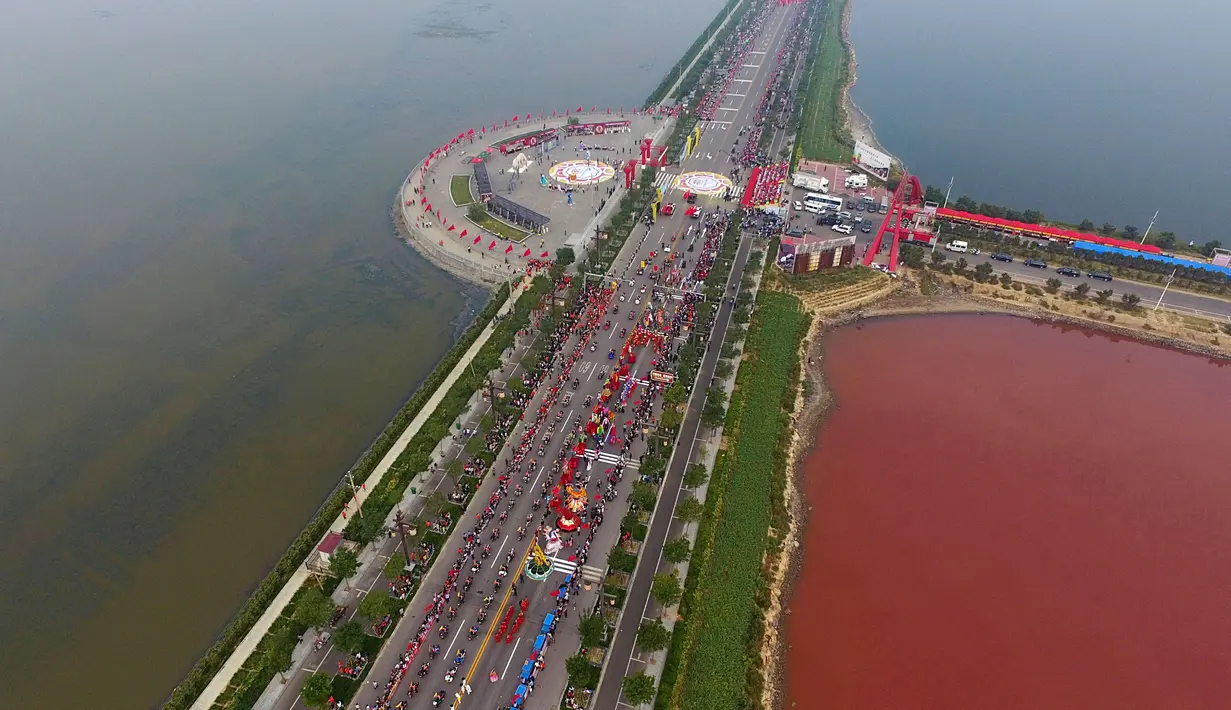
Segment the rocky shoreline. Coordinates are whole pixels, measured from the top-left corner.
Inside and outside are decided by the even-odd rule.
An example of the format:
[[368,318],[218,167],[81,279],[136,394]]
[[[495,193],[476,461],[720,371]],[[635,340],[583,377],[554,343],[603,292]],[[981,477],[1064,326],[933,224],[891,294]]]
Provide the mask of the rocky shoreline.
[[844,127],[853,140],[858,140],[890,156],[897,162],[901,162],[884,148],[879,142],[873,129],[872,120],[852,99],[851,92],[857,81],[857,61],[854,47],[849,35],[849,27],[853,0],[847,0],[842,14],[841,27],[842,42],[847,52],[847,81],[841,89],[841,105],[844,117],[843,121]]

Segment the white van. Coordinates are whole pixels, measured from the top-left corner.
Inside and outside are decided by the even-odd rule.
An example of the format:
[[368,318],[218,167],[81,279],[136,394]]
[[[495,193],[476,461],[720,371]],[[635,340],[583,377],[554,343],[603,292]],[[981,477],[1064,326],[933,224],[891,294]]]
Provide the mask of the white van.
[[945,246],[946,250],[961,253],[968,253],[968,244],[963,241],[951,241]]

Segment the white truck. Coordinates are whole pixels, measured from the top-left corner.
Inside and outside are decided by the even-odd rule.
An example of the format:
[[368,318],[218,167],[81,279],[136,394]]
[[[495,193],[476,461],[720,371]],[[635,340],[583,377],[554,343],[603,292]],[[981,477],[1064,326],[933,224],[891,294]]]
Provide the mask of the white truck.
[[797,172],[792,175],[792,185],[813,192],[818,192],[823,194],[827,194],[829,189],[829,182],[828,178],[808,173]]
[[849,189],[863,189],[868,187],[868,177],[863,174],[853,174],[847,176],[845,179],[845,187]]

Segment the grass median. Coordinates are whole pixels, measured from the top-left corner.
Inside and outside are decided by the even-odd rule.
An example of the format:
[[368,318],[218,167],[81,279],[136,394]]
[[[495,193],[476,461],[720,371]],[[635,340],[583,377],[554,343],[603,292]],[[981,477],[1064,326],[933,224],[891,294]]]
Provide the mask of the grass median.
[[841,92],[849,77],[848,53],[841,34],[842,16],[848,0],[830,0],[822,10],[820,31],[816,33],[810,53],[810,64],[806,78],[805,101],[800,129],[800,144],[804,158],[842,163],[850,159],[851,147],[844,124],[845,118]]
[[766,552],[772,552],[769,531],[786,527],[786,513],[782,496],[785,485],[785,452],[791,438],[791,410],[799,375],[798,345],[807,331],[809,319],[794,296],[777,292],[761,291],[745,345],[745,360],[741,366],[723,430],[727,445],[716,460],[681,608],[682,621],[676,625],[655,708],[733,708],[751,705],[759,695],[762,681],[757,663],[763,603],[767,600],[763,563]]
[[471,175],[452,175],[450,182],[450,191],[453,202],[457,206],[466,206],[474,203],[474,198],[470,188]]

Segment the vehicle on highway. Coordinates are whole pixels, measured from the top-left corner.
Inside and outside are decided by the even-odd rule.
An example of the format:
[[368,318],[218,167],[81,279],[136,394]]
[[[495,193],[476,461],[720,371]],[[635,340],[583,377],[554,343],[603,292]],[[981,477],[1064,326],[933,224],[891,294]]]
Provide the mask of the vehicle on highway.
[[990,259],[1008,263],[1013,262],[1013,258],[1009,253],[998,252],[990,255]]
[[697,195],[689,191],[686,191],[684,196],[687,203],[691,204],[695,204],[697,200]]
[[846,224],[839,224],[832,227],[833,231],[842,234],[847,235],[851,234],[853,230],[851,226]]
[[1109,282],[1114,279],[1110,273],[1098,271],[1092,271],[1087,273],[1087,277]]
[[963,241],[954,240],[945,245],[945,250],[953,252],[964,253],[968,253],[968,244]]
[[661,210],[663,215],[668,216],[673,215],[675,207],[674,203],[666,203]]
[[1048,265],[1047,262],[1039,259],[1027,259],[1024,263],[1027,267],[1040,268],[1046,269]]
[[1082,275],[1080,270],[1070,267],[1065,266],[1057,268],[1057,273],[1063,276],[1074,277],[1079,277]]

